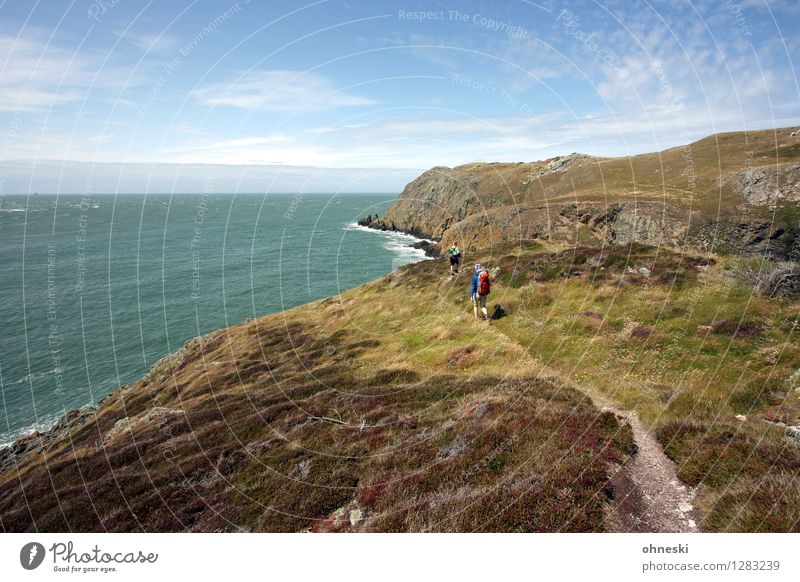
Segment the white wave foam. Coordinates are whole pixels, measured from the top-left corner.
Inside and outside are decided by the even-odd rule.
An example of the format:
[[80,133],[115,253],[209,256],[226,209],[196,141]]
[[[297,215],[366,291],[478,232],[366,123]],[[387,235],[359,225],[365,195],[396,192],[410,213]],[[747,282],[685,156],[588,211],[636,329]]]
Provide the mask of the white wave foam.
[[63,368],[55,368],[48,371],[35,373],[26,375],[19,379],[18,379],[16,383],[19,384],[38,380],[46,377],[52,374],[64,373],[65,369]]
[[430,260],[431,258],[426,255],[424,250],[414,248],[408,245],[423,241],[434,243],[435,241],[416,237],[405,233],[393,231],[383,231],[374,229],[354,223],[351,223],[344,227],[345,230],[366,232],[383,236],[386,239],[382,247],[395,255],[394,263],[396,267],[423,260]]
[[[52,429],[53,427],[61,418],[67,414],[68,409],[62,409],[62,411],[51,413],[43,416],[39,419],[29,425],[7,432],[0,432],[0,449],[11,446],[19,439],[29,435],[34,432],[45,433]],[[77,409],[81,411],[93,408],[95,404],[91,403]]]
[[34,432],[46,432],[66,413],[60,412],[47,415],[27,426],[22,427],[9,432],[0,432],[0,448],[11,446],[15,442],[22,437],[27,436]]

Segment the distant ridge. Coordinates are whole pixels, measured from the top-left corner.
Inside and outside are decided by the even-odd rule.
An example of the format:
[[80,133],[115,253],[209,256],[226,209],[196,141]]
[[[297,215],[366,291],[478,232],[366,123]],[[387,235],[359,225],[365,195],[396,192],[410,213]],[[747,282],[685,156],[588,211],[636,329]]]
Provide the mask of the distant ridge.
[[535,239],[584,244],[627,244],[633,242],[710,252],[730,252],[796,260],[798,255],[798,203],[800,199],[800,127],[773,130],[722,133],[660,152],[619,158],[602,158],[576,153],[531,163],[473,163],[451,168],[439,166],[428,170],[406,186],[397,202],[381,217],[369,217],[373,227],[393,229],[448,243],[455,238],[467,249],[485,248],[506,241]]

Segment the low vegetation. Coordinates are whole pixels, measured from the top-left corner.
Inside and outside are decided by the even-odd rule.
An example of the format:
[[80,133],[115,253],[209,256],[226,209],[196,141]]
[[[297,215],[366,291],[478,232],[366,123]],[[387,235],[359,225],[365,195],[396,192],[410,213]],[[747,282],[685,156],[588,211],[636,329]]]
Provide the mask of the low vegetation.
[[4,474],[0,486],[0,522],[5,531],[236,531],[603,531],[606,525],[608,469],[624,460],[631,447],[631,432],[611,412],[600,413],[586,396],[572,388],[537,376],[537,366],[520,347],[497,334],[485,334],[467,316],[436,302],[435,285],[408,289],[406,277],[413,269],[332,298],[221,331],[190,342],[185,349],[159,362],[144,380],[115,392],[92,418],[51,449],[28,456],[19,467]]
[[[501,267],[494,298],[507,315],[496,322],[497,328],[525,348],[531,356],[587,392],[599,392],[639,414],[677,465],[679,477],[688,485],[699,486],[705,528],[714,531],[795,531],[800,530],[798,496],[800,481],[800,432],[792,428],[800,424],[799,374],[800,350],[796,342],[799,302],[752,284],[754,271],[773,273],[780,268],[756,259],[690,256],[662,249],[630,245],[625,247],[552,249],[526,247],[493,261]],[[492,256],[476,258],[492,265]]]
[[800,351],[794,340],[799,303],[757,291],[740,276],[749,265],[730,257],[692,256],[638,245],[567,248],[531,242],[504,246],[468,258],[488,265],[496,281],[489,303],[494,325],[474,321],[467,295],[469,269],[450,280],[443,260],[414,264],[344,294],[200,337],[155,366],[147,377],[112,394],[89,420],[70,428],[69,438],[24,457],[17,467],[0,475],[0,527],[9,531],[608,531],[609,474],[635,450],[630,428],[611,412],[598,410],[589,397],[596,394],[636,411],[657,437],[684,482],[697,488],[706,531],[797,531],[800,512],[800,448],[788,429],[800,423],[800,405],[795,387]]

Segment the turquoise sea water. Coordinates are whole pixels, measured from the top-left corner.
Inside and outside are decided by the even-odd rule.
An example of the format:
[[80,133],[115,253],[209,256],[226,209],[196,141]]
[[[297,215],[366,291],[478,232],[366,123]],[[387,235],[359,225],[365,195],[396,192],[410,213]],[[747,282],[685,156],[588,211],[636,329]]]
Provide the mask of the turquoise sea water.
[[43,430],[66,411],[92,404],[119,386],[140,378],[159,358],[175,350],[191,337],[346,290],[425,256],[407,245],[416,239],[395,233],[382,233],[354,227],[353,222],[365,214],[383,214],[396,196],[382,195],[269,195],[234,195],[6,196],[0,199],[0,381],[0,446],[35,429]]

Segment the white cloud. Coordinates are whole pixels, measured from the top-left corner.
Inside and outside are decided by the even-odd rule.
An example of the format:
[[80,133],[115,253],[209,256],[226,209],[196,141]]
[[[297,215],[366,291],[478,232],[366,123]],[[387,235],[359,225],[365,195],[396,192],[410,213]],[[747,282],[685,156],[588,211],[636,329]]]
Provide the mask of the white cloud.
[[116,91],[141,85],[147,80],[143,70],[132,76],[130,68],[103,64],[106,56],[85,48],[78,50],[49,41],[44,32],[38,29],[31,29],[24,38],[0,33],[0,111],[11,111],[22,112],[47,110],[52,107],[82,100],[92,93],[105,97],[108,91]]
[[[55,104],[75,101],[83,97],[83,91],[77,89],[73,83],[69,82],[68,75],[84,70],[84,62],[79,58],[73,60],[68,52],[55,50],[44,43],[27,38],[19,38],[8,35],[0,35],[0,63],[5,63],[0,70],[0,111],[28,111],[44,109]],[[66,81],[59,90],[59,80]]]
[[135,47],[143,52],[159,54],[166,54],[175,52],[180,43],[176,39],[164,33],[156,34],[136,33],[129,31],[116,31],[115,34],[121,37],[122,41]]
[[[417,72],[441,77],[443,92],[404,92],[387,96],[385,110],[368,107],[376,102],[318,73],[295,70],[250,71],[199,87],[179,116],[169,120],[170,96],[183,107],[184,78],[176,73],[165,87],[164,126],[143,122],[141,132],[127,131],[116,119],[137,122],[115,102],[114,120],[103,120],[99,99],[114,99],[122,88],[147,80],[147,88],[155,87],[161,64],[145,60],[152,67],[128,82],[128,71],[116,56],[96,75],[105,55],[84,48],[74,56],[68,48],[48,44],[42,31],[19,39],[0,35],[0,66],[7,61],[6,71],[0,71],[0,111],[46,111],[49,107],[79,101],[91,92],[85,122],[71,114],[47,118],[48,127],[39,129],[36,113],[13,118],[15,133],[2,158],[67,158],[87,162],[174,163],[199,171],[206,165],[261,168],[294,167],[293,175],[313,166],[336,170],[355,167],[398,170],[481,161],[530,161],[577,151],[598,155],[627,155],[667,148],[720,131],[796,125],[800,116],[794,72],[787,60],[800,46],[794,37],[754,39],[744,36],[729,8],[711,2],[698,6],[702,19],[670,2],[642,3],[634,10],[628,2],[618,1],[619,23],[600,9],[581,13],[578,35],[544,12],[535,35],[522,40],[484,32],[449,38],[428,37],[413,33],[382,40],[384,46],[406,46],[405,50],[388,52],[423,59]],[[355,116],[318,115],[320,127],[307,129],[308,120],[280,125],[285,134],[257,135],[252,124],[224,134],[224,121],[256,109],[277,122],[295,113],[335,108]],[[120,46],[121,59],[130,58],[132,45],[142,50],[165,51],[171,38],[130,34]],[[484,94],[448,83],[455,71],[486,83],[493,90]],[[206,109],[195,104],[239,109],[215,112],[214,122],[200,128]],[[413,107],[420,96],[438,104],[422,113]],[[601,50],[617,58],[619,66],[605,66],[599,56]],[[748,8],[748,22],[756,26],[757,11]],[[502,89],[515,97],[504,101],[494,94]],[[456,117],[455,110],[474,113],[477,117]],[[138,105],[133,91],[124,103]]]
[[[402,168],[441,165],[453,166],[475,161],[533,161],[577,151],[602,156],[632,155],[677,146],[716,132],[742,129],[740,113],[735,110],[711,113],[705,105],[669,107],[654,104],[622,115],[613,112],[578,117],[554,113],[531,117],[524,116],[481,119],[425,116],[387,119],[372,122],[325,126],[290,135],[250,136],[221,140],[208,137],[161,150],[157,154],[161,160],[181,163],[266,164],[307,165],[330,168],[363,167]],[[775,124],[787,126],[796,122],[797,107],[790,107],[774,120],[770,112],[748,119],[747,129],[761,129]]]
[[[398,191],[423,170],[435,165],[454,166],[475,161],[533,161],[577,151],[600,156],[632,155],[677,146],[718,131],[740,130],[742,121],[736,109],[712,116],[704,106],[682,108],[679,115],[673,110],[656,106],[616,116],[612,114],[568,117],[464,119],[408,118],[339,126],[328,126],[293,135],[241,136],[223,139],[182,127],[169,147],[156,151],[131,148],[121,164],[118,152],[68,135],[46,134],[37,142],[32,136],[20,135],[20,146],[13,149],[16,160],[2,163],[7,192],[27,192],[28,184],[37,192],[74,192],[91,175],[98,191],[173,191],[187,192],[200,191],[203,177],[214,172],[219,191],[257,192],[264,191],[333,191],[353,180],[347,191]],[[748,120],[748,129],[795,125],[799,109],[791,102],[777,117],[778,109]],[[64,150],[81,161],[51,162]],[[101,142],[112,137],[102,133],[96,137]]]
[[97,135],[92,135],[87,138],[90,142],[98,144],[102,144],[110,140],[116,136],[113,134],[95,134]]
[[[64,134],[48,133],[39,137],[19,135],[20,144],[6,154],[13,159],[57,159],[67,151],[71,160],[110,164],[121,159],[128,163],[150,163],[154,161],[188,165],[200,164],[269,166],[278,165],[326,168],[424,168],[436,165],[453,166],[476,161],[535,161],[576,151],[601,156],[624,156],[673,147],[717,132],[742,129],[742,118],[737,110],[713,113],[703,105],[672,108],[655,105],[621,114],[614,113],[574,116],[547,114],[537,117],[511,117],[482,119],[424,116],[388,119],[366,123],[326,126],[289,134],[235,136],[225,138],[182,127],[164,140],[169,146],[154,150],[139,144],[128,144],[104,133],[87,140]],[[746,129],[796,125],[798,107],[790,103],[780,110],[766,111],[760,116],[747,119]],[[114,143],[118,147],[105,147],[104,143]]]
[[203,103],[213,106],[230,106],[249,110],[258,109],[287,113],[304,110],[316,110],[344,106],[372,105],[375,101],[338,90],[330,80],[320,74],[286,70],[274,70],[270,71],[256,71],[244,73],[231,82],[209,84],[195,91],[194,97]]

